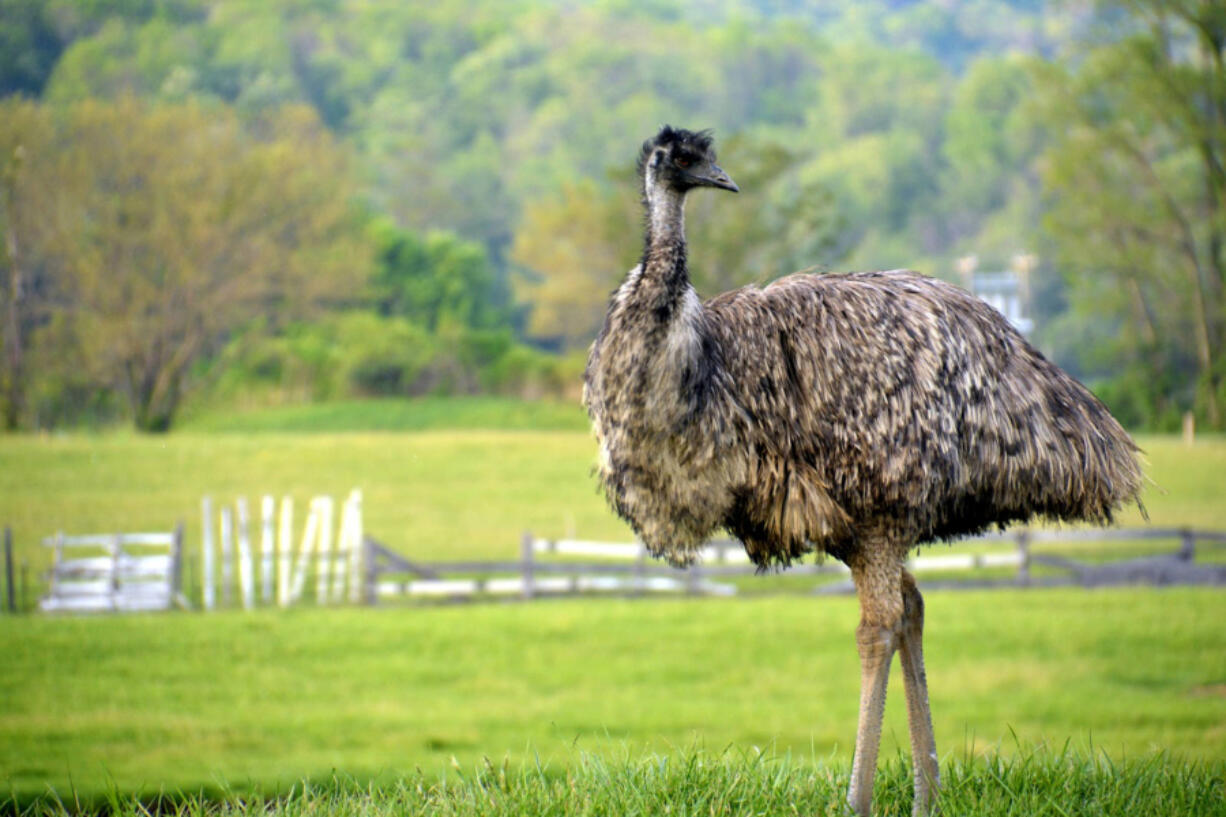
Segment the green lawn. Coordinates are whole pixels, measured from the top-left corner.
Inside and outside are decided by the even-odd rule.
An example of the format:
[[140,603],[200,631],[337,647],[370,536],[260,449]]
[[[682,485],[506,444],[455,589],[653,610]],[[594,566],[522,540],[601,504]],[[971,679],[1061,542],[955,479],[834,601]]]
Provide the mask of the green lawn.
[[[110,787],[122,793],[187,790],[218,784],[276,792],[305,777],[328,779],[334,771],[360,779],[397,780],[419,768],[434,776],[456,762],[470,769],[483,758],[569,766],[579,753],[672,752],[689,747],[750,752],[756,747],[838,767],[850,758],[856,720],[858,672],[853,636],[858,611],[854,599],[780,597],[750,600],[558,601],[527,604],[82,618],[9,618],[0,629],[0,653],[7,659],[0,686],[0,776],[22,798],[52,788],[94,796]],[[1083,754],[1096,746],[1116,761],[1165,751],[1176,758],[1226,762],[1226,595],[1207,589],[1081,591],[929,592],[927,653],[936,733],[945,760],[1039,744],[1058,750],[1067,742]],[[901,752],[907,735],[899,677],[894,677],[886,720],[884,757]]]

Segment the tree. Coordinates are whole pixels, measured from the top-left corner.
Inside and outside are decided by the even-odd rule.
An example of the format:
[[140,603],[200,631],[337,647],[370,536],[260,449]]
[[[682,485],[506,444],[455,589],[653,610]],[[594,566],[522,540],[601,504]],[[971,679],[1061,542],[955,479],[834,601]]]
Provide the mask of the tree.
[[955,240],[977,234],[990,215],[1009,206],[1020,196],[1029,199],[1030,170],[1036,151],[1025,100],[1033,94],[1030,60],[1016,55],[1003,57],[984,57],[973,62],[956,86],[946,115],[942,157],[948,170],[942,176],[942,195],[945,200],[948,228]]
[[941,250],[946,237],[935,203],[939,195],[941,120],[952,78],[937,60],[916,51],[899,51],[864,43],[844,43],[830,49],[818,87],[818,100],[809,111],[807,136],[815,141],[815,150],[800,172],[803,177],[834,193],[846,222],[845,245],[856,248],[849,260],[855,268],[921,267],[922,254]]
[[[1226,8],[1208,0],[1105,2],[1101,7],[1126,34],[1092,49],[1073,66],[1049,66],[1040,79],[1052,142],[1043,160],[1050,209],[1046,223],[1067,269],[1075,307],[1087,313],[1115,315],[1132,329],[1133,364],[1159,371],[1195,360],[1187,375],[1196,406],[1213,428],[1222,427],[1223,346],[1226,341],[1226,68]],[[1102,298],[1101,278],[1112,281],[1120,297]]]
[[57,178],[68,180],[73,231],[60,236],[53,249],[72,299],[64,319],[54,323],[60,342],[74,341],[78,364],[120,389],[126,397],[138,429],[162,432],[171,426],[194,363],[232,332],[258,316],[274,327],[304,313],[322,300],[341,297],[347,275],[364,281],[368,270],[352,261],[367,256],[358,243],[344,159],[313,113],[303,108],[285,108],[246,128],[230,109],[196,104],[148,107],[128,97],[114,103],[84,102],[69,109],[59,138]]
[[35,94],[40,93],[63,47],[49,18],[43,0],[0,0],[0,97],[14,93]]
[[44,111],[33,103],[17,99],[0,101],[0,328],[0,348],[4,349],[0,367],[0,409],[4,428],[11,431],[17,428],[27,401],[28,377],[26,354],[30,336],[38,322],[45,280],[43,250],[50,226],[56,217],[53,192],[46,187],[44,177],[46,148],[51,142],[51,121]]
[[[610,293],[641,251],[641,242],[635,238],[642,228],[636,197],[627,191],[605,192],[589,179],[564,186],[558,195],[528,203],[511,251],[511,260],[522,271],[515,283],[519,300],[532,304],[526,329],[529,336],[564,349],[578,349],[589,343],[599,328]],[[625,179],[626,188],[633,190],[634,181]]]
[[387,223],[380,223],[374,228],[377,256],[373,281],[374,292],[378,308],[383,315],[403,317],[433,332],[448,324],[471,328],[487,328],[506,322],[505,294],[500,291],[484,248],[476,242],[465,241],[450,233],[434,231],[423,238]]

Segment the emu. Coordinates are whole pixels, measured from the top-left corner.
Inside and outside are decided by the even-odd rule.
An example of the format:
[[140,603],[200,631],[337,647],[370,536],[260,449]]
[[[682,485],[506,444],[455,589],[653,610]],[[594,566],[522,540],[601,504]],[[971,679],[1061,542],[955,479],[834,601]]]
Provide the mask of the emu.
[[647,225],[643,256],[614,293],[584,372],[584,400],[600,448],[597,471],[606,498],[654,554],[678,565],[688,564],[711,534],[722,527],[738,538],[760,569],[784,566],[810,552],[832,556],[849,566],[861,608],[856,637],[862,672],[858,729],[848,799],[856,813],[869,815],[890,663],[897,650],[903,670],[914,772],[913,812],[927,814],[940,782],[922,652],[923,600],[904,558],[917,545],[1033,518],[1109,523],[1120,504],[1138,500],[1142,478],[1133,441],[1089,390],[1044,358],[992,308],[958,287],[909,271],[791,275],[762,288],[750,286],[701,302],[687,276],[684,204],[688,192],[701,186],[737,192],[739,188],[717,164],[710,134],[666,127],[643,144],[639,161]]

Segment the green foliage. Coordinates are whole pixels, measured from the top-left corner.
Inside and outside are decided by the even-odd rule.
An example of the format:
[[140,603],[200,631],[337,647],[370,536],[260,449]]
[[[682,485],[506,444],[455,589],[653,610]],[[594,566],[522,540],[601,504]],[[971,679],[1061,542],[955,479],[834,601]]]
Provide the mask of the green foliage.
[[30,96],[40,95],[65,49],[76,40],[94,36],[110,20],[121,20],[137,25],[154,18],[181,24],[198,22],[205,16],[207,0],[0,0],[0,98],[15,93]]
[[45,263],[46,249],[55,231],[54,193],[45,186],[48,170],[55,160],[41,147],[50,141],[53,131],[50,117],[38,106],[18,99],[0,101],[0,236],[0,348],[0,405],[5,430],[16,430],[27,408],[32,368],[28,361],[31,337],[41,322],[47,320],[45,302],[51,271]]
[[[805,268],[912,268],[952,278],[955,258],[974,254],[993,267],[1024,251],[1040,256],[1031,281],[1039,341],[1050,355],[1093,380],[1155,384],[1129,416],[1164,426],[1171,412],[1196,407],[1212,422],[1226,391],[1222,333],[1221,140],[1220,23],[1209,4],[1110,3],[1053,8],[1028,0],[934,3],[711,0],[698,4],[476,2],[463,4],[240,2],[233,0],[0,0],[0,93],[38,93],[56,114],[88,100],[137,97],[151,104],[198,104],[261,132],[269,111],[308,105],[346,157],[344,197],[361,197],[379,253],[371,266],[362,254],[338,309],[372,308],[427,330],[440,350],[464,359],[468,330],[504,331],[552,349],[585,347],[600,320],[604,298],[639,253],[637,185],[629,171],[637,144],[663,122],[717,129],[724,163],[745,192],[735,201],[695,196],[690,222],[696,283],[703,294]],[[540,363],[511,343],[510,357],[487,354],[479,375],[459,374],[468,361],[446,366],[439,389],[468,390]],[[403,393],[411,360],[369,366],[359,391]],[[1136,343],[1073,331],[1068,323],[1122,327]],[[269,309],[264,325],[274,337],[285,324]],[[1099,277],[1123,294],[1100,298]]]
[[1019,170],[1026,172],[1034,159],[1036,150],[1032,138],[1035,129],[1027,120],[1026,100],[1034,92],[1027,60],[1014,56],[1000,58],[983,58],[972,63],[956,88],[945,121],[946,136],[942,149],[950,171],[943,185],[951,204],[957,206],[957,213],[967,219],[1005,207],[1010,197],[1018,195]]
[[446,324],[434,331],[398,315],[383,316],[367,310],[354,309],[330,314],[310,323],[298,323],[272,335],[258,328],[235,338],[199,375],[212,385],[195,406],[195,411],[233,407],[243,408],[358,397],[408,397],[483,393],[556,398],[575,394],[580,372],[566,361],[515,342],[508,328],[486,329]]
[[493,271],[482,246],[443,232],[432,232],[421,238],[410,232],[383,222],[374,229],[378,262],[373,277],[374,296],[380,313],[386,316],[399,316],[436,332],[441,326],[454,325],[485,330],[505,323],[505,296],[498,290]]
[[12,94],[38,95],[62,51],[62,44],[51,22],[47,17],[42,0],[0,0],[0,97]]
[[1121,422],[1131,427],[1147,428],[1171,432],[1178,431],[1182,426],[1184,407],[1191,404],[1182,372],[1177,369],[1165,369],[1156,376],[1137,366],[1121,374],[1095,382],[1095,392]]
[[48,323],[35,340],[59,353],[58,367],[84,374],[124,394],[138,428],[159,432],[169,428],[187,386],[190,368],[229,334],[262,314],[275,321],[306,314],[321,302],[337,297],[360,237],[347,194],[344,158],[308,110],[288,108],[269,114],[253,127],[246,127],[227,109],[207,109],[196,102],[148,107],[130,97],[113,104],[87,101],[67,109],[54,137],[30,149],[54,158],[41,162],[40,186],[56,193],[50,200],[36,193],[15,203],[55,226],[54,241],[44,242],[42,262],[55,268],[54,286],[63,319]]
[[213,400],[234,401],[241,395],[249,402],[291,402],[297,400],[325,400],[355,394],[385,395],[407,392],[435,355],[434,338],[422,328],[402,318],[384,318],[365,310],[333,313],[314,323],[289,325],[283,332],[271,335],[257,331],[237,338],[212,365],[220,371],[220,379],[213,389]]
[[1128,383],[1149,393],[1138,395],[1153,422],[1166,423],[1169,412],[1196,409],[1212,428],[1222,426],[1226,343],[1226,141],[1226,83],[1223,71],[1226,48],[1226,21],[1213,3],[1174,4],[1140,2],[1103,4],[1124,18],[1119,32],[1066,66],[1041,65],[1042,113],[1052,140],[1042,159],[1048,198],[1045,226],[1064,265],[1071,305],[1080,316],[1114,316],[1123,330],[1117,339],[1123,348]]

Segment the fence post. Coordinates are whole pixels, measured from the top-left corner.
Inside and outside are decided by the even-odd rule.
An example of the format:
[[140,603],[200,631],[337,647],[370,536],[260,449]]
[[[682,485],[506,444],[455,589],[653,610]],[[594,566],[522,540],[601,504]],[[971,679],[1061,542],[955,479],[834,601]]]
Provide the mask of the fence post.
[[377,582],[378,570],[373,540],[363,535],[361,545],[363,552],[364,582],[366,597],[363,601],[372,606],[377,605]]
[[6,526],[4,530],[4,548],[7,606],[10,613],[15,614],[17,610],[14,579],[12,549],[13,549],[11,528]]
[[271,603],[273,599],[274,526],[275,502],[271,495],[263,495],[261,502],[261,569],[260,573],[261,583],[261,601],[265,604]]
[[110,582],[111,606],[113,610],[119,610],[120,569],[120,565],[122,554],[122,545],[121,534],[116,533],[113,538],[111,548],[111,554],[112,558]]
[[527,600],[534,598],[534,538],[531,532],[525,532],[521,540],[522,597]]
[[181,602],[184,607],[189,607],[182,593],[183,543],[183,537],[184,525],[181,519],[177,524],[173,535],[171,561],[171,603]]
[[[54,597],[58,594],[58,586],[60,582],[60,576],[55,566],[62,564],[64,534],[62,530],[57,532],[54,539],[52,567],[50,574],[50,595]],[[21,578],[22,588],[22,608],[27,610],[29,580],[28,575],[28,563],[23,561]]]
[[250,518],[246,497],[238,497],[237,501],[239,578],[242,604],[245,611],[254,608],[254,589],[253,562],[250,539]]
[[362,518],[362,492],[355,488],[350,495],[350,500],[352,507],[350,525],[349,601],[356,604],[362,601],[361,594],[362,590],[361,573],[364,559],[367,555],[363,544],[365,540]]
[[281,503],[278,534],[279,540],[277,595],[278,604],[282,607],[288,606],[291,598],[290,575],[293,545],[293,532],[292,528],[293,506],[293,499],[289,496],[284,496]]
[[312,502],[308,507],[308,512],[303,537],[301,541],[298,556],[294,566],[293,576],[288,601],[292,604],[300,599],[304,589],[305,581],[311,553],[314,547],[319,516],[316,503]]
[[223,606],[229,607],[232,603],[233,581],[233,554],[234,550],[233,539],[234,535],[233,512],[229,506],[221,506],[220,511],[220,551],[221,567],[220,571],[221,585],[221,602]]
[[332,535],[333,501],[331,496],[322,496],[317,499],[320,515],[316,581],[317,604],[326,605],[329,601],[329,571],[332,559]]
[[701,572],[700,563],[696,560],[686,568],[686,579],[687,593],[690,595],[698,595],[700,591]]
[[1020,529],[1016,535],[1017,546],[1020,557],[1017,576],[1018,584],[1025,586],[1030,584],[1030,532],[1026,529]]
[[330,598],[333,603],[344,603],[347,599],[348,573],[352,560],[351,551],[358,547],[357,543],[352,541],[353,516],[353,492],[342,501],[336,550],[333,562],[333,572]]
[[646,592],[646,571],[648,554],[645,543],[640,540],[638,542],[639,548],[634,567],[634,572],[632,590],[633,595],[640,596]]
[[1195,537],[1194,532],[1190,529],[1185,528],[1180,530],[1181,545],[1178,557],[1181,561],[1188,562],[1193,562],[1195,558]]
[[202,501],[202,570],[202,605],[205,610],[210,611],[214,609],[216,602],[215,574],[214,561],[215,556],[213,534],[212,505],[210,496],[203,496]]
[[189,589],[183,591],[181,595],[185,603],[185,609],[191,609],[192,604],[192,600],[188,593],[192,591],[190,589],[197,587],[197,583],[198,573],[196,556],[182,551],[184,553],[182,565],[183,571],[182,587]]

